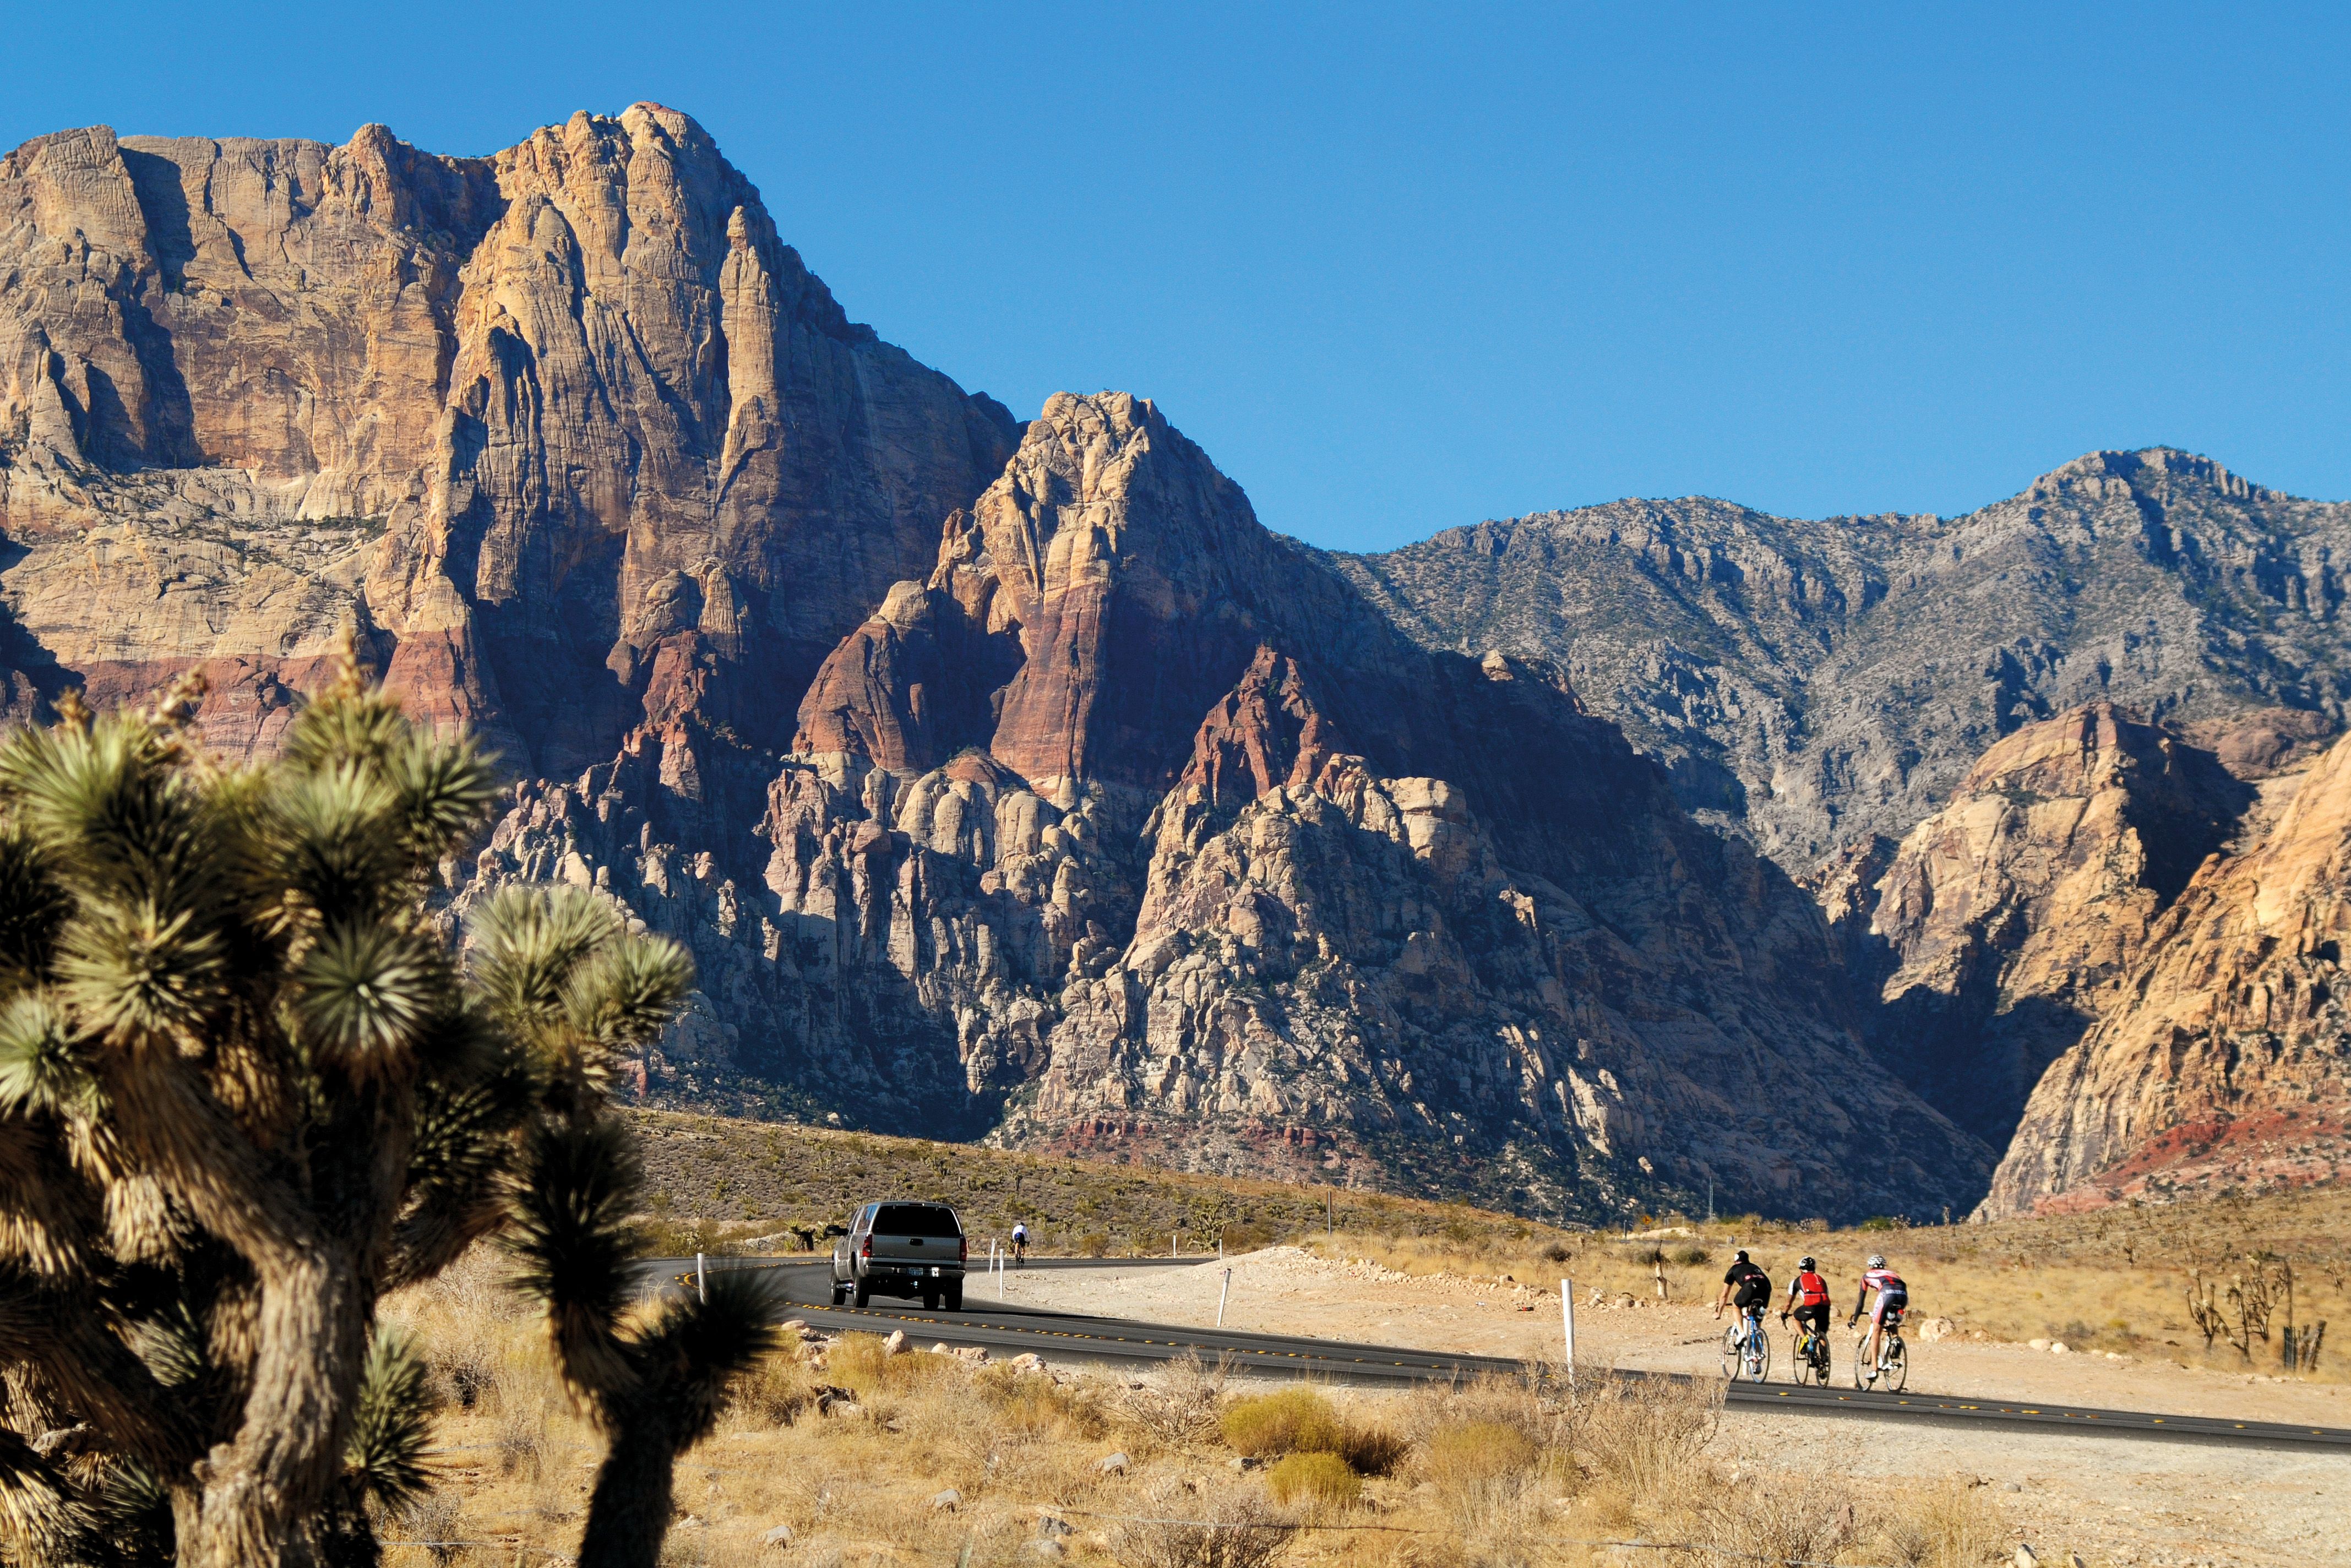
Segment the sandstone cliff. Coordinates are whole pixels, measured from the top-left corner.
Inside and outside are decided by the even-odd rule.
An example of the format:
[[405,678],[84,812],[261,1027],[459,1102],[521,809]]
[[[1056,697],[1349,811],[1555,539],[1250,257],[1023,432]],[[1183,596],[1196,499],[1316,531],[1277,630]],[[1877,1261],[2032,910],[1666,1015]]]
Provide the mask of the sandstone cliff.
[[2152,923],[2206,856],[2221,847],[2254,791],[2184,738],[2101,704],[2022,727],[1990,748],[1961,782],[1946,807],[1914,828],[1887,859],[1865,907],[1854,910],[1876,942],[1863,977],[1884,1000],[1868,1029],[1881,1057],[1931,1102],[1997,1147],[2004,1146],[2028,1095],[2045,1070],[2112,1002]]
[[2299,782],[2273,831],[2251,851],[2206,862],[2150,931],[2114,1003],[2086,1036],[2052,1066],[2034,1090],[1981,1211],[1990,1216],[2097,1204],[2208,1184],[2325,1179],[2339,1172],[2351,1149],[2351,1015],[2346,1015],[2341,947],[2351,925],[2351,738],[2334,747]]
[[947,523],[929,577],[895,584],[815,675],[759,823],[763,858],[726,831],[735,810],[704,809],[725,783],[690,725],[642,731],[618,763],[529,796],[500,829],[465,899],[510,878],[559,875],[609,889],[643,920],[695,946],[713,1007],[654,1073],[790,1083],[1040,1144],[1220,1169],[1294,1169],[1368,1183],[1468,1192],[1540,1212],[1583,1216],[1717,1189],[1781,1211],[1933,1210],[1982,1179],[1987,1152],[1865,1062],[1818,913],[1776,869],[1688,822],[1656,769],[1540,665],[1429,653],[1399,635],[1319,559],[1263,530],[1239,491],[1146,402],[1111,394],[1051,399],[996,484]]
[[1016,434],[1008,416],[853,325],[776,233],[756,193],[685,115],[641,104],[612,120],[580,115],[488,160],[433,158],[370,126],[341,149],[298,141],[118,139],[103,127],[38,139],[0,161],[0,526],[15,546],[0,572],[21,683],[42,693],[81,683],[102,699],[140,694],[192,664],[213,676],[206,733],[231,752],[266,746],[340,624],[356,622],[420,711],[483,727],[520,772],[576,772],[690,678],[712,716],[751,742],[785,743],[806,677],[894,580],[928,569],[939,520],[996,477]]

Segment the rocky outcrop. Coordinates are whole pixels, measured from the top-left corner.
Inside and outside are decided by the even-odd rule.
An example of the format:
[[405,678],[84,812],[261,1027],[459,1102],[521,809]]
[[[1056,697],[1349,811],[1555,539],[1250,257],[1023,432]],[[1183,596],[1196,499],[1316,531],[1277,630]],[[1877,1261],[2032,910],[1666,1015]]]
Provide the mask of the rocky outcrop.
[[2109,701],[2167,725],[2224,724],[2260,707],[2284,706],[2323,716],[2329,732],[2343,725],[2351,680],[2338,655],[2351,506],[2303,500],[2255,486],[2208,459],[2161,448],[2092,454],[2041,477],[2019,495],[1959,518],[1896,515],[1795,521],[1712,500],[1633,501],[1457,528],[1382,556],[1334,558],[1370,596],[1428,646],[1510,652],[1559,663],[1591,703],[1671,769],[1677,798],[1702,819],[1744,835],[1795,874],[1875,834],[1897,840],[1947,800],[1984,751],[2022,727],[2089,703]]
[[719,1027],[650,1066],[655,1082],[791,1082],[894,1125],[919,1115],[1026,1145],[1475,1195],[1531,1211],[1589,1217],[1718,1190],[1779,1211],[1930,1211],[1970,1197],[1990,1155],[1889,1079],[1867,1071],[1823,925],[1806,895],[1753,854],[1699,829],[1675,807],[1662,775],[1541,665],[1427,652],[1398,634],[1318,558],[1264,531],[1238,491],[1145,401],[1107,394],[1051,399],[998,482],[946,526],[931,575],[896,584],[817,672],[751,849],[698,801],[736,776],[691,729],[643,733],[621,765],[517,804],[460,902],[509,879],[563,875],[609,890],[642,919],[695,946]]
[[2044,1071],[2113,1001],[2152,924],[2204,858],[2224,843],[2254,792],[2209,753],[2103,703],[2022,727],[1992,747],[1962,780],[1949,804],[1907,834],[1849,919],[1865,925],[1874,943],[1861,977],[1884,1000],[1868,1029],[1880,1057],[1938,1107],[1997,1147],[2004,1146],[2029,1094]]
[[2154,926],[2105,1016],[2039,1081],[1981,1210],[1990,1217],[2100,1204],[2222,1182],[2243,1185],[2331,1178],[2351,1152],[2351,1014],[2346,1014],[2342,947],[2351,930],[2351,739],[2339,742],[2300,780],[2273,831],[2254,849],[2207,862]]
[[687,116],[642,104],[611,120],[581,114],[490,159],[434,158],[371,126],[340,149],[298,141],[118,139],[103,127],[36,140],[0,162],[0,520],[15,549],[0,571],[23,679],[42,693],[80,684],[103,695],[143,692],[193,664],[214,676],[206,732],[225,751],[266,747],[340,625],[355,624],[419,712],[483,727],[519,773],[575,773],[673,699],[686,670],[708,717],[751,745],[788,745],[808,676],[896,580],[929,570],[940,520],[1000,473],[1016,434],[1008,416],[852,324],[776,233],[755,192]]

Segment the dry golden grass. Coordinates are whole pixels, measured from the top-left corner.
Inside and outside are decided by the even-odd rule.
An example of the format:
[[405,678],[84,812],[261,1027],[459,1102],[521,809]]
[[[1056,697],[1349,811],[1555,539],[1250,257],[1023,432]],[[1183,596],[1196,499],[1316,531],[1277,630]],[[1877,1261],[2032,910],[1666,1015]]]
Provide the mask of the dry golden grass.
[[[1806,1542],[1820,1561],[1981,1565],[1999,1539],[1999,1516],[1982,1492],[1867,1488],[1824,1470],[1821,1491],[1733,1485],[1708,1458],[1719,1397],[1707,1386],[1592,1375],[1573,1409],[1520,1380],[1497,1378],[1376,1396],[1305,1385],[1237,1397],[1195,1361],[1143,1380],[1083,1374],[1024,1374],[921,1352],[893,1356],[872,1336],[846,1335],[827,1346],[790,1346],[745,1378],[716,1436],[683,1459],[667,1563],[828,1568],[959,1563],[1041,1568],[1055,1543],[1073,1568],[1475,1568],[1613,1561],[1578,1541],[1639,1537],[1775,1553]],[[476,1253],[442,1280],[395,1298],[385,1314],[417,1334],[449,1399],[440,1420],[442,1488],[425,1506],[386,1525],[388,1563],[483,1567],[573,1552],[601,1442],[569,1407],[531,1322],[500,1283],[495,1257]],[[1291,1440],[1314,1438],[1266,1470],[1235,1474],[1218,1416],[1264,1407],[1282,1411]],[[1260,1416],[1238,1424],[1249,1448],[1273,1420]],[[1845,1511],[1844,1495],[1883,1500],[1884,1512]],[[778,1526],[789,1531],[788,1550],[765,1543]],[[1100,1468],[1113,1450],[1128,1456],[1123,1469]],[[857,1396],[826,1408],[828,1387]]]
[[1142,1166],[1026,1154],[987,1147],[680,1113],[629,1111],[646,1166],[650,1227],[663,1255],[719,1252],[777,1237],[775,1250],[797,1247],[789,1231],[843,1221],[857,1202],[891,1195],[936,1198],[954,1204],[974,1238],[1008,1237],[1015,1220],[1026,1221],[1038,1253],[1165,1256],[1178,1239],[1187,1255],[1215,1251],[1220,1239],[1234,1252],[1336,1228],[1386,1235],[1432,1235],[1459,1244],[1541,1247],[1570,1233],[1472,1207],[1285,1182],[1199,1176]]

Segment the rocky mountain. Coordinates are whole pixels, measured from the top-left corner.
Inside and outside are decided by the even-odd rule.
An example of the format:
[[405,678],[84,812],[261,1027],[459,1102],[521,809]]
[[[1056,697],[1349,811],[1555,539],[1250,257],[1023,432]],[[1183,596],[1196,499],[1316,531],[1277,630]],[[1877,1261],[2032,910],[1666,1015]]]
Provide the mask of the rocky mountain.
[[800,686],[894,580],[928,570],[941,518],[995,478],[1018,437],[1010,417],[852,323],[778,235],[753,189],[685,115],[643,104],[612,120],[580,115],[488,160],[432,157],[371,125],[341,149],[298,141],[120,139],[103,127],[41,138],[0,159],[0,588],[9,611],[17,706],[74,683],[106,699],[135,695],[191,664],[211,676],[205,733],[232,754],[266,747],[339,625],[354,622],[421,710],[482,727],[523,773],[576,773],[686,685],[750,744],[788,744]]
[[[0,718],[34,719],[68,688],[141,698],[190,669],[209,682],[204,741],[231,759],[264,755],[347,633],[413,710],[476,727],[503,754],[513,797],[478,855],[444,868],[451,922],[517,881],[591,888],[695,951],[702,988],[635,1088],[775,1114],[1474,1197],[1552,1218],[1717,1204],[1776,1215],[2010,1207],[2116,1185],[2101,1175],[2177,1127],[2261,1127],[2293,1092],[2330,1106],[2330,942],[2304,941],[2287,974],[2272,929],[2324,927],[2333,873],[2295,871],[2291,916],[2249,895],[2282,867],[2326,866],[2330,774],[2305,765],[2339,724],[2337,562],[2351,510],[2281,497],[2169,451],[2099,455],[1959,519],[1785,521],[1713,502],[1625,504],[1454,532],[1378,559],[1328,556],[1264,528],[1244,494],[1147,400],[1058,393],[1025,425],[852,322],[780,236],[757,193],[688,117],[647,104],[583,116],[486,159],[426,154],[377,126],[336,148],[301,142],[46,136],[0,159]],[[2253,988],[2315,1020],[2277,1036],[2257,1094],[2232,1074],[2245,1057]],[[2226,1019],[2227,1042],[2165,1057],[2155,1038]],[[2195,1011],[2209,972],[2236,976],[2234,1001]]]
[[562,876],[612,891],[639,918],[695,947],[711,1005],[655,1071],[721,1068],[894,1126],[939,1119],[1009,1142],[1483,1197],[1543,1213],[1592,1215],[1718,1190],[1773,1207],[1872,1210],[1943,1204],[1982,1179],[1988,1151],[1865,1063],[1818,911],[1777,869],[1678,811],[1661,774],[1543,666],[1425,651],[1365,607],[1325,560],[1264,530],[1238,490],[1146,401],[1061,395],[1050,401],[994,486],[947,520],[930,576],[896,584],[818,672],[801,706],[795,751],[772,764],[763,815],[738,818],[706,735],[690,715],[573,784],[534,785],[495,836],[460,904],[507,880]]
[[1240,491],[1145,401],[1060,395],[1026,428],[852,323],[787,246],[752,189],[684,115],[642,104],[610,120],[583,115],[486,160],[431,157],[371,127],[346,145],[118,138],[102,128],[39,139],[0,162],[0,588],[13,712],[31,716],[69,685],[122,700],[193,666],[211,678],[202,732],[229,757],[262,754],[344,627],[417,711],[484,731],[516,773],[513,804],[475,862],[445,868],[452,916],[517,878],[587,885],[696,951],[704,989],[643,1074],[643,1088],[873,1124],[1472,1194],[1543,1212],[1593,1215],[1702,1195],[1791,1212],[1933,1211],[1981,1190],[1993,1153],[1869,1064],[1823,919],[1779,868],[1690,821],[1657,768],[1543,662],[1426,650],[1328,560],[1262,528]]
[[1990,1216],[2085,1207],[2211,1186],[2330,1179],[2351,1159],[2351,1012],[2346,1012],[2342,945],[2351,934],[2351,739],[2341,740],[2299,779],[2274,829],[2247,852],[2209,859],[2150,930],[2110,1006],[2083,1039],[2056,1061],[2034,1089],[1982,1208]]
[[1544,658],[1561,664],[1586,699],[1672,770],[1677,798],[1703,819],[1743,834],[1794,874],[1876,834],[1896,840],[1944,803],[1991,745],[2026,725],[2091,703],[2112,702],[2150,721],[2195,726],[2274,706],[2318,713],[2340,728],[2351,690],[2340,617],[2351,538],[2351,505],[2299,500],[2248,483],[2210,460],[2164,448],[2090,455],[2041,477],[2019,495],[1959,518],[1898,515],[1795,521],[1712,500],[1632,501],[1458,528],[1382,556],[1336,558],[1370,597],[1426,645]]

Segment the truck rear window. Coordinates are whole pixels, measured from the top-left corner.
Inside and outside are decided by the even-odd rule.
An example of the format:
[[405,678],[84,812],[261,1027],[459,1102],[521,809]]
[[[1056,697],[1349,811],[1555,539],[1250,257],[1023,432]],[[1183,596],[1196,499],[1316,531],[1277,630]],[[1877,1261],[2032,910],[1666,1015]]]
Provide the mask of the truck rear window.
[[962,1234],[952,1210],[945,1206],[899,1203],[882,1205],[872,1228],[875,1234],[914,1236],[928,1238],[958,1238]]

